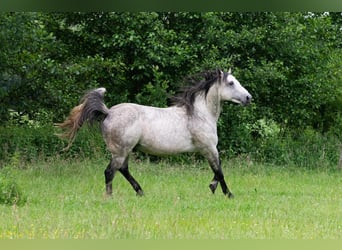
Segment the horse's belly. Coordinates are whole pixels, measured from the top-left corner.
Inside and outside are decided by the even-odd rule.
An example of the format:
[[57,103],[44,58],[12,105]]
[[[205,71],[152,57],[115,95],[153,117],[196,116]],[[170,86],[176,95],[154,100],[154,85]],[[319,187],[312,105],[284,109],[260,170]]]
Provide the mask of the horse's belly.
[[182,134],[172,132],[168,131],[167,133],[160,133],[145,135],[139,143],[138,148],[140,150],[147,153],[157,155],[162,155],[175,154],[185,152],[191,152],[195,151],[195,147],[192,142],[191,136],[183,132]]
[[192,141],[192,137],[187,127],[188,123],[185,111],[181,108],[173,107],[163,109],[159,108],[154,108],[148,107],[140,118],[140,125],[142,133],[138,145],[139,149],[150,154],[161,155],[174,154],[178,153],[196,151]]
[[181,145],[181,147],[180,147],[173,145],[153,145],[139,144],[137,147],[137,149],[143,152],[154,155],[168,155],[182,153],[187,152],[191,152],[195,151],[195,148],[191,145]]

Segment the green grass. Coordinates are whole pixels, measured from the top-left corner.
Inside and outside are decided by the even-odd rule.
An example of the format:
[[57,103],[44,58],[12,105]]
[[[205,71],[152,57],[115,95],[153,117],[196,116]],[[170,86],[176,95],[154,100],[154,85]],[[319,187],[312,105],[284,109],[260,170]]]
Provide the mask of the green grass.
[[33,164],[26,169],[13,169],[14,174],[27,199],[26,205],[20,206],[0,205],[0,239],[17,238],[60,238],[91,239],[95,238],[106,239],[281,239],[342,239],[342,184],[341,171],[317,170],[302,170],[259,165],[241,166],[235,163],[230,164],[223,162],[226,179],[235,196],[233,200],[225,198],[218,187],[216,194],[212,195],[208,187],[213,175],[205,162],[197,165],[182,165],[162,163],[157,164],[145,162],[131,162],[130,166],[133,176],[138,180],[145,192],[145,196],[137,197],[134,191],[122,176],[118,173],[113,182],[113,198],[108,199],[104,195],[104,180],[103,171],[108,163],[102,160],[70,163],[61,161]]

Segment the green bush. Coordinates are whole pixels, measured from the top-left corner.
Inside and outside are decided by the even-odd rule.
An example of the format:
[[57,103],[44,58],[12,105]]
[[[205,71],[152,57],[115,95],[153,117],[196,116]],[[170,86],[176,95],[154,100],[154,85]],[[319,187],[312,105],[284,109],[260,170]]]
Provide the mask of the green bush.
[[67,151],[63,151],[63,150],[67,143],[63,141],[56,136],[56,132],[58,132],[54,127],[48,126],[36,127],[38,128],[23,126],[12,126],[10,127],[0,127],[0,141],[1,145],[0,156],[1,160],[0,161],[4,163],[11,162],[17,167],[22,167],[28,162],[39,160],[46,160],[49,158],[81,158],[98,156],[105,157],[106,151],[105,145],[100,132],[95,129],[90,129],[86,127],[82,128],[76,137],[72,147]]
[[[338,162],[340,141],[333,131],[324,135],[311,128],[304,129],[297,132],[292,131],[284,131],[274,120],[262,118],[252,123],[243,123],[239,129],[230,128],[228,138],[223,136],[223,130],[230,127],[221,121],[219,125],[219,149],[221,153],[221,158],[231,159],[236,157],[247,156],[249,160],[262,163],[267,163],[284,166],[288,165],[306,168],[327,168],[336,167]],[[58,131],[52,127],[46,126],[47,127],[34,128],[13,126],[11,127],[0,127],[0,141],[1,145],[0,156],[2,165],[10,165],[16,168],[23,168],[29,162],[40,160],[59,159],[108,158],[110,157],[100,132],[95,128],[91,129],[86,126],[79,131],[73,144],[67,152],[62,149],[67,145],[54,134]],[[176,163],[193,162],[194,159],[201,159],[194,155],[188,154],[172,157],[171,161]],[[248,116],[248,110],[239,113],[240,119],[245,120]],[[145,159],[148,155],[136,153],[132,158],[141,159]]]
[[255,141],[250,151],[251,158],[259,162],[268,163],[276,165],[290,166],[294,166],[308,169],[321,168],[336,168],[338,161],[339,153],[338,149],[340,143],[337,137],[329,133],[322,135],[324,134],[319,133],[311,128],[307,128],[296,133],[294,132],[281,133],[277,136],[268,137],[263,139],[260,138]]
[[218,125],[219,139],[219,149],[221,153],[221,157],[230,159],[235,157],[261,163],[268,163],[273,165],[288,166],[292,166],[310,169],[317,168],[336,168],[339,157],[339,147],[341,140],[338,135],[341,129],[337,127],[326,133],[321,133],[310,127],[306,128],[290,129],[282,126],[272,119],[268,118],[257,119],[253,114],[254,107],[244,109],[231,105],[225,108]]

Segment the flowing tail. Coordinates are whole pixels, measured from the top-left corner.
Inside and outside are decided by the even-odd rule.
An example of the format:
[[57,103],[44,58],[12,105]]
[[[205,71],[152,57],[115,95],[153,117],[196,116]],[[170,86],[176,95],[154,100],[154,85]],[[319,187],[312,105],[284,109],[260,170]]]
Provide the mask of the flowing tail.
[[75,138],[77,132],[82,126],[84,122],[88,122],[88,123],[92,124],[96,121],[103,120],[108,114],[108,109],[103,100],[104,94],[107,90],[104,88],[99,88],[90,91],[86,94],[84,96],[81,100],[79,105],[75,107],[71,110],[69,115],[63,123],[54,124],[58,127],[65,131],[61,134],[57,134],[60,138],[68,140],[68,144],[66,148],[63,149],[63,151],[68,150],[72,144]]

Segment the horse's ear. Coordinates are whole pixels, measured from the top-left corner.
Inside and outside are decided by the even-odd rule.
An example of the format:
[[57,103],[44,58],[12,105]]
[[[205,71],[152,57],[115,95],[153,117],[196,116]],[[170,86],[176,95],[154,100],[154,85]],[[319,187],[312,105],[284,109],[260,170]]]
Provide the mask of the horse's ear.
[[217,69],[217,73],[220,79],[221,78],[222,78],[224,74],[224,72],[219,69]]
[[232,74],[232,72],[231,68],[229,68],[228,73],[228,74]]

